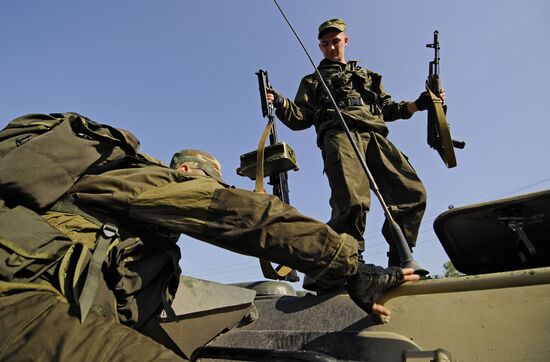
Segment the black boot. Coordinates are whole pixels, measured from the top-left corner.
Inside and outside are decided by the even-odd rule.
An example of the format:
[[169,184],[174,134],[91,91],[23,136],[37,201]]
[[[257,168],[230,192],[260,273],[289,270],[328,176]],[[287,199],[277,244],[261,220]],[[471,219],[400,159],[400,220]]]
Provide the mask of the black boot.
[[[388,261],[388,267],[402,267],[400,257],[398,252],[396,248],[392,246],[390,246],[390,248],[388,252],[387,251]],[[413,252],[413,248],[409,245],[409,251],[410,249],[411,253]]]
[[390,247],[389,251],[387,252],[388,260],[388,267],[400,267],[401,265],[401,261],[397,249],[393,247]]
[[304,277],[303,286],[304,289],[310,291],[315,292],[315,294],[319,296],[322,295],[326,295],[341,294],[346,292],[344,286],[335,286],[331,288],[322,287],[316,283],[315,279],[306,274]]

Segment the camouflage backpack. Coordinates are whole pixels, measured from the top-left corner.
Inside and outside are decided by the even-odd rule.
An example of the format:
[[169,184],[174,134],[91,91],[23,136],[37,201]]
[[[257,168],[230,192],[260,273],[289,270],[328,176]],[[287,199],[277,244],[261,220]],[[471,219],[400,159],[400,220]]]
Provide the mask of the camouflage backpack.
[[73,186],[80,176],[86,173],[96,173],[113,168],[131,156],[136,157],[139,144],[138,140],[130,133],[110,126],[97,123],[77,113],[65,113],[63,114],[30,114],[12,120],[0,133],[0,197],[11,205],[22,205],[34,210],[42,209],[52,204]]
[[0,133],[0,280],[33,281],[63,256],[72,244],[69,238],[51,227],[36,211],[44,210],[55,202],[68,191],[82,174],[96,172],[116,166],[128,156],[135,156],[139,144],[136,138],[128,132],[119,130],[106,125],[102,125],[76,113],[63,114],[29,114],[12,120]]
[[[127,254],[142,242],[142,238],[151,238],[173,264],[170,269],[164,265],[158,270],[164,310],[169,311],[169,301],[173,296],[179,280],[179,250],[176,245],[177,235],[142,223],[131,224],[129,220],[125,220],[122,231],[118,229],[119,222],[111,215],[102,214],[77,204],[68,192],[82,175],[102,172],[135,164],[161,164],[161,162],[138,152],[139,141],[130,133],[110,126],[97,123],[77,113],[59,114],[32,114],[13,119],[0,133],[0,295],[18,287],[33,288],[48,284],[54,287],[70,301],[79,304],[82,322],[91,309],[106,317],[120,320],[115,307],[113,291],[109,289],[102,274],[103,266],[123,271],[134,266],[125,264],[129,258],[107,257],[110,251],[117,255]],[[123,310],[136,308],[136,301],[129,297],[121,300]],[[138,239],[124,231],[125,227],[130,227],[139,234]],[[77,229],[86,231],[77,238],[71,237]],[[145,317],[140,314],[139,321],[133,319],[125,322],[139,323]],[[51,218],[58,220],[52,223]]]

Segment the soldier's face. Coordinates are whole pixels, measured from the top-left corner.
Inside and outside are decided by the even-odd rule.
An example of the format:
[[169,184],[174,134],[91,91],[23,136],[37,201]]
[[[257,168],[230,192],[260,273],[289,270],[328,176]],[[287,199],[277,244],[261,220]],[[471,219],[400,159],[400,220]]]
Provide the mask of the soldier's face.
[[345,48],[349,40],[345,33],[336,30],[334,31],[328,31],[321,36],[319,45],[320,49],[326,59],[340,62],[345,63]]

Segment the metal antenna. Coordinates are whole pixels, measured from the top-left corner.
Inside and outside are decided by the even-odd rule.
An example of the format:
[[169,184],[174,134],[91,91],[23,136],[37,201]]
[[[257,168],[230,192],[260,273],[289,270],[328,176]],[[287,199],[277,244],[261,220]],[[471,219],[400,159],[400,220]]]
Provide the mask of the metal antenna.
[[353,139],[350,131],[345,121],[337,104],[332,95],[321,74],[312,59],[309,53],[279,4],[277,0],[273,0],[278,9],[297,39],[307,56],[311,64],[315,70],[316,75],[335,109],[341,124],[368,179],[375,194],[381,205],[392,234],[399,244],[395,245],[399,254],[402,268],[413,268],[416,274],[424,276],[430,273],[421,267],[413,258],[411,251],[400,227],[393,218],[365,161],[357,145]]

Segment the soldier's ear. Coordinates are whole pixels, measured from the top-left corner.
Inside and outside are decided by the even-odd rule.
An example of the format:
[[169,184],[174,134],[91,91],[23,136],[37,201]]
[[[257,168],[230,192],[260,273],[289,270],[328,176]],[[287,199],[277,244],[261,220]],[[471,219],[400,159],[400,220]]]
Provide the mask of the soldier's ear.
[[182,164],[178,166],[176,170],[181,173],[188,173],[190,171],[190,167],[186,163],[182,163]]

